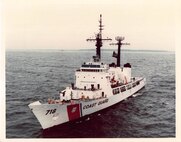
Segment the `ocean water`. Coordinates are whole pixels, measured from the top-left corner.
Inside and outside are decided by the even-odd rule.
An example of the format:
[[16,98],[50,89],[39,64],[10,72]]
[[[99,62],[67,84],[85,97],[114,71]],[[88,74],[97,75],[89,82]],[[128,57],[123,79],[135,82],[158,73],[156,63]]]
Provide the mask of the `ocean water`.
[[[72,123],[63,124],[53,128],[54,129],[43,130],[35,117],[29,109],[28,104],[39,99],[45,101],[49,98],[58,96],[58,92],[68,86],[74,81],[74,71],[79,68],[82,63],[89,60],[96,53],[93,51],[60,51],[56,50],[50,51],[40,51],[7,51],[6,54],[6,137],[9,138],[163,138],[175,137],[175,131],[176,127],[175,122],[175,54],[172,52],[154,52],[124,51],[122,52],[121,63],[131,63],[132,67],[132,76],[141,76],[146,77],[147,83],[145,87],[132,97],[129,98],[117,104],[98,113],[93,114],[85,118]],[[104,62],[109,63],[116,61],[111,56],[113,51],[102,51],[102,58]]]

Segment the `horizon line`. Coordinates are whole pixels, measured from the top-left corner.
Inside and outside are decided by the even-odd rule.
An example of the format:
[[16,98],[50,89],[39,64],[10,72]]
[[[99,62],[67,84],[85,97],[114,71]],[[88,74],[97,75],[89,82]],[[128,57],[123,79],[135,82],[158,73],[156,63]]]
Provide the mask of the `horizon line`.
[[[17,49],[11,48],[6,48],[5,51],[23,51],[21,50],[26,51],[24,50],[30,51],[30,50],[34,51],[39,50],[43,51],[44,50],[48,51],[52,50],[53,52],[53,50],[64,51],[91,51],[89,50],[93,51],[96,49],[86,48],[88,49],[83,48],[71,49],[72,48],[67,49],[63,49],[62,47],[62,49],[58,48],[36,48],[38,49],[34,48],[25,48],[27,49],[23,48],[15,48]],[[160,50],[154,49],[120,49],[123,51],[138,51],[153,52],[175,52],[175,50],[164,50],[158,49]],[[103,48],[102,51],[111,51],[116,49],[114,48],[108,48],[110,49],[106,48]]]

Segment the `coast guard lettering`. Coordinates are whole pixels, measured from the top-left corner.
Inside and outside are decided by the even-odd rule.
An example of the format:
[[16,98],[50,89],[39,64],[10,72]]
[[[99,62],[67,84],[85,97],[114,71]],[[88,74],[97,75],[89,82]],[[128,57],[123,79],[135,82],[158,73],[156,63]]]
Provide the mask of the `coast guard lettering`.
[[96,106],[97,104],[98,106],[106,103],[107,103],[109,99],[104,99],[106,100],[102,100],[97,103],[97,102],[85,105],[84,107],[83,105],[83,110],[86,109],[92,108]]

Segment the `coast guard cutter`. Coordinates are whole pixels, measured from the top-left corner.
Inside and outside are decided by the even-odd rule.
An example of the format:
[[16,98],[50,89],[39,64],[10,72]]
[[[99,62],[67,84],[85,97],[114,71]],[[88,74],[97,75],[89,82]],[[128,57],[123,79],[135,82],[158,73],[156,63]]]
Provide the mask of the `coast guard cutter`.
[[118,51],[113,53],[113,57],[117,58],[117,63],[106,64],[101,61],[101,52],[102,42],[105,40],[111,41],[111,38],[102,38],[102,32],[103,28],[102,21],[102,17],[100,14],[99,27],[99,31],[97,35],[96,33],[95,39],[87,39],[87,41],[96,41],[96,55],[92,57],[92,61],[83,63],[80,68],[75,71],[75,82],[68,87],[64,90],[60,91],[59,98],[55,100],[53,99],[48,99],[46,103],[41,103],[39,100],[29,104],[29,107],[40,123],[43,129],[45,129],[67,122],[71,121],[96,112],[111,106],[122,101],[123,100],[131,96],[145,86],[146,82],[146,79],[142,77],[131,77],[131,66],[129,62],[120,67],[121,45],[129,45],[129,43],[122,43],[125,37],[116,37],[117,43],[112,44],[118,46]]

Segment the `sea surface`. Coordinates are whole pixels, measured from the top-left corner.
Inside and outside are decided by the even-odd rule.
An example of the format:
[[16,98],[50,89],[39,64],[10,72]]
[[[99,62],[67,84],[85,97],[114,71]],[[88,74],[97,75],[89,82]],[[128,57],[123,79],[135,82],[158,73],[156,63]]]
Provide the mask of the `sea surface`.
[[[147,83],[145,87],[132,97],[125,100],[120,103],[113,106],[98,113],[96,113],[73,123],[69,123],[52,128],[54,129],[43,130],[35,117],[28,107],[28,104],[37,100],[41,100],[45,101],[49,98],[58,96],[58,92],[71,84],[74,80],[74,71],[79,68],[82,63],[90,60],[95,53],[94,51],[80,51],[46,50],[34,50],[30,51],[7,51],[6,54],[6,137],[9,138],[172,138],[176,136],[175,132],[176,128],[175,121],[175,52],[131,51],[122,51],[121,64],[129,62],[132,66],[132,76],[139,76],[146,77]],[[116,62],[112,57],[112,51],[102,51],[102,58],[103,62],[107,63]]]

